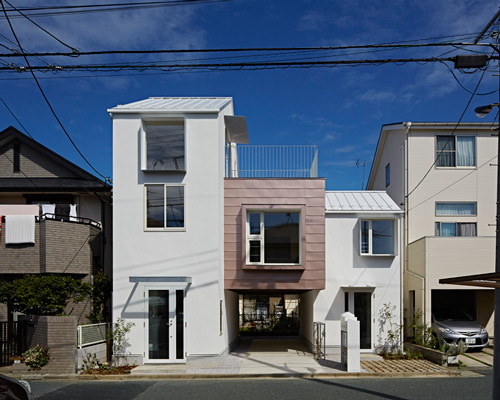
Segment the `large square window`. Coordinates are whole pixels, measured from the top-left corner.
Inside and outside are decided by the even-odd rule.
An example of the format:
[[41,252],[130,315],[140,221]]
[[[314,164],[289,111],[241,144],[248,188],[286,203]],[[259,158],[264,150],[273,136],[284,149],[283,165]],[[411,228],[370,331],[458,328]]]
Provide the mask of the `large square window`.
[[361,240],[361,255],[394,255],[395,251],[394,250],[394,220],[360,220],[360,226],[361,230],[360,234]]
[[300,264],[300,212],[247,212],[247,264]]
[[474,136],[455,136],[452,135],[448,136],[437,136],[436,149],[436,167],[471,167],[476,166],[476,144]]
[[163,230],[184,228],[184,186],[151,184],[152,185],[145,185],[146,209],[146,229],[152,229]]
[[144,124],[145,138],[145,164],[143,161],[143,169],[150,171],[185,171],[185,133],[183,120],[173,120],[164,122],[148,122]]

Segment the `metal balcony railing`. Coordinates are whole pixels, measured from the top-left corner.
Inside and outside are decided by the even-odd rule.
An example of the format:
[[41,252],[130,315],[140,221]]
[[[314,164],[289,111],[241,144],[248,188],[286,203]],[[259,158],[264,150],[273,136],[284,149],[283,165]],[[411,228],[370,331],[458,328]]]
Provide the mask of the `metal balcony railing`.
[[314,178],[318,177],[318,148],[314,145],[244,145],[232,143],[227,143],[226,148],[226,172],[225,176],[231,178]]

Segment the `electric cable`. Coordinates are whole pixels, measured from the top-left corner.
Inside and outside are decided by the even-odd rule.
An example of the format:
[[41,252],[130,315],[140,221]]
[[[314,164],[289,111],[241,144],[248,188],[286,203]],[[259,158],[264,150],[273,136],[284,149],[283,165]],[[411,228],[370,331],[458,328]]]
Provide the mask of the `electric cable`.
[[[76,145],[60,120],[54,110],[50,102],[44,92],[35,75],[34,71],[30,67],[30,71],[41,93],[53,115],[56,120],[71,143],[76,150],[84,160],[96,173],[107,181],[110,181],[110,179],[101,174],[86,158]],[[14,30],[6,11],[5,10],[5,6],[3,0],[0,0],[1,5],[5,16],[7,20],[12,33],[22,53],[24,54],[22,47],[18,38]],[[28,66],[30,65],[27,57],[24,56],[25,61]]]
[[32,136],[20,121],[2,98],[0,98],[0,100],[9,112],[22,128],[29,137],[34,140]]

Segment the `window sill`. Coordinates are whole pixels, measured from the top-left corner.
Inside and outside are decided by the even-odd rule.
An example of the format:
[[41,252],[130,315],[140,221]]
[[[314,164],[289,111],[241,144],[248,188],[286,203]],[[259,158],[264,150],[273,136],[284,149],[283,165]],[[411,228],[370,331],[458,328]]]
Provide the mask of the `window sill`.
[[186,228],[146,228],[145,227],[144,232],[182,232],[186,231]]
[[272,271],[281,270],[287,271],[296,270],[302,271],[306,268],[302,265],[292,264],[243,264],[242,270],[247,270],[274,270]]
[[365,257],[394,257],[397,255],[395,254],[360,254],[360,256]]
[[477,166],[459,166],[451,167],[453,166],[448,167],[442,166],[436,166],[435,169],[440,170],[473,170],[477,169]]

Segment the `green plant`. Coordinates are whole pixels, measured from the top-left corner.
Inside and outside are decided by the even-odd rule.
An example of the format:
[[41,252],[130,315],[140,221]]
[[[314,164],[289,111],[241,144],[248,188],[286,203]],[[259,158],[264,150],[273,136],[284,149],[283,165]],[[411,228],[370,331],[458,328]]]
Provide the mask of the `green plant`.
[[397,317],[396,310],[398,308],[390,303],[384,303],[379,313],[379,334],[378,339],[379,341],[378,352],[384,354],[393,354],[401,353],[401,341],[400,339],[402,330],[402,326],[393,320]]
[[111,283],[109,279],[105,273],[101,270],[94,276],[91,291],[92,309],[91,313],[87,317],[91,323],[96,323],[105,322],[108,316],[108,312],[106,304],[110,297],[111,291]]
[[414,333],[414,342],[415,344],[433,349],[437,349],[438,345],[438,341],[436,335],[432,329],[432,328],[427,325],[423,322],[423,317],[422,312],[418,310],[414,315],[412,319],[410,327]]
[[444,344],[440,350],[446,353],[447,355],[452,356],[457,356],[461,354],[465,353],[468,348],[468,347],[464,342],[463,340],[460,340],[456,343],[448,344]]
[[49,349],[37,344],[37,345],[29,349],[22,354],[25,359],[25,363],[29,368],[31,370],[37,371],[49,363],[50,359],[49,353]]
[[0,303],[6,303],[12,311],[35,315],[62,315],[67,304],[71,300],[76,303],[84,300],[91,290],[91,285],[80,280],[68,276],[56,275],[26,275],[22,278],[3,283],[0,289]]
[[113,362],[113,366],[116,367],[120,366],[122,363],[127,364],[126,350],[129,345],[127,335],[135,324],[131,322],[125,322],[125,319],[119,318],[113,325],[112,329],[110,333],[109,338],[112,346]]
[[94,370],[100,368],[100,365],[97,359],[97,357],[95,353],[87,353],[85,358],[83,359],[82,364],[81,372],[85,372],[89,373]]

